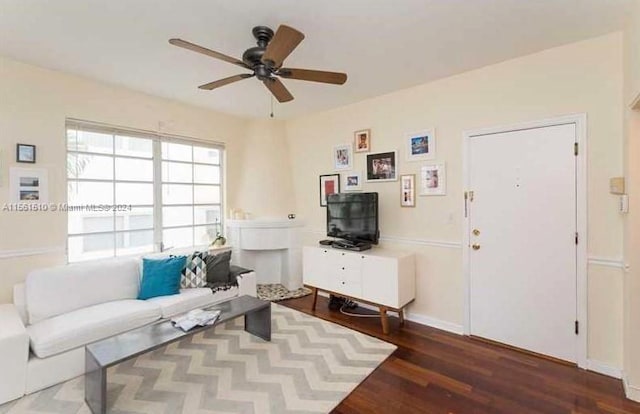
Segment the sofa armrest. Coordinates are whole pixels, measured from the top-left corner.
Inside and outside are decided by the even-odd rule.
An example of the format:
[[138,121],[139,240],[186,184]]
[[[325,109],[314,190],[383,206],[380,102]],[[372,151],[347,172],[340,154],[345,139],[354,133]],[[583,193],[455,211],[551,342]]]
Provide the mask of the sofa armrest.
[[239,289],[239,296],[245,295],[249,295],[257,298],[257,290],[256,273],[252,271],[252,272],[242,274],[237,276],[237,280]]
[[29,352],[29,337],[20,315],[16,307],[12,304],[2,304],[0,307],[0,368],[0,404],[22,397],[25,392],[27,364]]

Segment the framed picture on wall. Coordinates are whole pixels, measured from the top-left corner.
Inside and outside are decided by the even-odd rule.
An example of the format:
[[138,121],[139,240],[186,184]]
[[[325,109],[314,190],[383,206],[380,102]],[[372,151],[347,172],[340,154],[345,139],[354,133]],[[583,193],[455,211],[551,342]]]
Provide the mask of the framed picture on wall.
[[425,165],[421,168],[420,181],[420,196],[442,195],[446,195],[446,167],[444,162],[432,163]]
[[415,188],[415,174],[409,174],[400,176],[401,192],[401,201],[400,203],[401,207],[415,207],[415,197],[416,193]]
[[397,151],[389,151],[391,152],[386,152],[371,154],[367,154],[367,182],[374,182],[397,181]]
[[327,196],[333,194],[340,192],[340,174],[331,174],[329,175],[321,175],[320,178],[320,207],[327,207]]
[[355,152],[369,152],[371,148],[371,144],[370,142],[371,136],[371,132],[369,128],[364,130],[354,131],[354,144]]
[[362,173],[358,171],[356,172],[350,172],[344,174],[344,186],[343,184],[344,191],[362,191]]
[[12,203],[41,204],[48,203],[48,170],[40,168],[24,168],[12,167],[9,174],[10,188],[10,198]]
[[36,163],[36,145],[20,144],[16,144],[16,162],[23,163]]
[[433,129],[407,134],[405,139],[406,151],[406,157],[407,161],[418,161],[435,159],[436,153],[436,142],[435,133]]
[[348,170],[352,169],[353,155],[353,150],[351,144],[336,145],[333,150],[334,170]]

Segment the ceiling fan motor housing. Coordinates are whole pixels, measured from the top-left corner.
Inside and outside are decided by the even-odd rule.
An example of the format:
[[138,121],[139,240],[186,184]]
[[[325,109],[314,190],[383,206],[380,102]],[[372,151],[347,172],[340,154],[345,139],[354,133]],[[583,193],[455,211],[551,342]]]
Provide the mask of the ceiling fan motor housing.
[[245,63],[254,70],[255,74],[260,80],[264,80],[270,78],[273,73],[274,69],[264,64],[261,59],[264,54],[268,44],[274,36],[273,30],[265,26],[257,26],[253,28],[252,32],[257,41],[258,46],[247,49],[243,54],[242,59],[244,63]]

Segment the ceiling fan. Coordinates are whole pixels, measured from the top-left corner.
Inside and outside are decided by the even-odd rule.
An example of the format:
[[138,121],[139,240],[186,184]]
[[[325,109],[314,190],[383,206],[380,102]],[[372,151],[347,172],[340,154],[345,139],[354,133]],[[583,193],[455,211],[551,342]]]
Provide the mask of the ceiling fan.
[[294,98],[278,77],[341,85],[347,81],[347,75],[342,73],[282,67],[283,62],[304,38],[304,34],[286,25],[281,25],[274,34],[273,30],[265,26],[258,26],[253,28],[252,32],[257,41],[257,45],[248,49],[244,52],[241,60],[223,54],[197,45],[181,39],[174,38],[169,40],[170,44],[216,58],[252,71],[254,73],[244,73],[215,81],[199,86],[200,89],[211,90],[228,84],[255,76],[262,81],[279,102],[287,102],[293,100]]

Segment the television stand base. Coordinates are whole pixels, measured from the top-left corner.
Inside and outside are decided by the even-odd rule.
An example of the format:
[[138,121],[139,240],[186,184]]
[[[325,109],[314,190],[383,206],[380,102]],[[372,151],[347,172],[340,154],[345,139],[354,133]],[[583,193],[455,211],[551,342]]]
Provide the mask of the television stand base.
[[362,242],[355,243],[340,241],[334,241],[331,246],[334,248],[355,251],[364,251],[372,248],[372,245],[370,243]]

